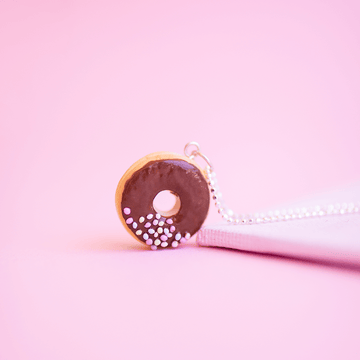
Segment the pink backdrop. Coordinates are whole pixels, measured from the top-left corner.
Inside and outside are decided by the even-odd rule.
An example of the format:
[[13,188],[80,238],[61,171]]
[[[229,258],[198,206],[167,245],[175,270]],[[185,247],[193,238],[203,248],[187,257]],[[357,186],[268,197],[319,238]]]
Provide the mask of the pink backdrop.
[[[348,184],[360,179],[360,2],[352,0],[316,1],[26,1],[2,0],[0,9],[0,359],[251,359],[360,358],[360,269],[342,268],[232,251],[198,248],[194,244],[172,251],[148,252],[128,236],[117,217],[114,204],[115,188],[124,171],[135,161],[148,153],[161,150],[181,152],[186,142],[196,139],[214,163],[228,202],[242,213],[268,207],[321,190]],[[208,222],[218,220],[213,208]]]

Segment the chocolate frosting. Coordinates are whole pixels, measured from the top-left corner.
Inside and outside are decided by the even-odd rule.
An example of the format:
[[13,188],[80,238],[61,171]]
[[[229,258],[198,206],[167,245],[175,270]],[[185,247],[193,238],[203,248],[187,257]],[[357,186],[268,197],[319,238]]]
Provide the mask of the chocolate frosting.
[[[162,228],[172,229],[172,236],[168,238],[167,242],[169,246],[175,241],[175,235],[180,233],[183,239],[188,232],[191,236],[198,231],[205,220],[209,209],[210,198],[208,185],[201,171],[194,165],[181,159],[163,159],[165,160],[151,161],[141,168],[132,174],[125,184],[122,196],[121,206],[123,219],[131,217],[137,226],[134,229],[132,223],[127,225],[135,235],[137,230],[142,230],[141,234],[136,237],[144,242],[143,234],[148,233],[149,238],[154,241],[160,238],[160,234],[156,239],[152,234],[149,234],[149,228],[145,227],[146,222],[151,223],[151,229],[157,231],[158,225],[152,225],[157,213],[153,206],[153,201],[157,194],[162,191],[167,190],[176,194],[180,197],[181,205],[179,211],[174,215],[167,217],[162,216],[158,221],[164,221],[165,223]],[[129,208],[131,212],[128,216],[124,212],[124,208]],[[150,221],[146,218],[150,214],[155,215]],[[140,223],[139,220],[142,216],[146,220]]]

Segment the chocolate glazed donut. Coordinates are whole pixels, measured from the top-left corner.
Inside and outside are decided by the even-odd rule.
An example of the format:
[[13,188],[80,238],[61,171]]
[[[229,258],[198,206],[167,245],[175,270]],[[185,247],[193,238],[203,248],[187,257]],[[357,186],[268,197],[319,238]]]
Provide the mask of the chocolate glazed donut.
[[[155,251],[158,247],[175,247],[185,242],[198,231],[205,220],[209,209],[210,198],[208,185],[202,171],[195,162],[186,157],[177,154],[166,152],[158,152],[144,157],[131,166],[119,182],[116,192],[116,206],[119,217],[127,230],[136,239],[148,245]],[[166,189],[176,196],[177,201],[172,210],[166,212],[161,211],[154,206],[154,200],[155,196]]]

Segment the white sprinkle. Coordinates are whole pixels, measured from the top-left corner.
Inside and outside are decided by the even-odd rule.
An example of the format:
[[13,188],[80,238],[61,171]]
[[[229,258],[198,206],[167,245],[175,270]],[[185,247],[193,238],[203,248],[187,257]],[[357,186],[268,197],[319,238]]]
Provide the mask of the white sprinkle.
[[163,247],[167,247],[168,245],[168,243],[166,242],[162,242],[161,245]]
[[177,241],[181,239],[181,234],[179,233],[178,232],[175,236],[175,238]]
[[155,233],[155,230],[154,229],[150,229],[149,228],[148,233],[153,234]]
[[157,219],[160,219],[161,217],[161,215],[157,213],[156,216]]
[[138,225],[136,222],[135,223],[134,221],[132,225],[134,229],[136,229]]
[[176,248],[178,246],[178,242],[177,241],[173,241],[171,245],[172,245],[172,247]]
[[160,246],[161,241],[158,239],[157,238],[154,242],[154,245],[158,246],[159,244]]
[[158,236],[158,233],[156,231],[153,236],[156,237]]
[[153,218],[153,214],[148,214],[147,216],[147,220],[148,218],[149,220]]
[[168,228],[164,228],[164,233],[167,234],[169,233],[169,229]]
[[129,215],[131,213],[131,209],[129,208],[124,208],[123,211],[125,215]]
[[158,223],[158,221],[156,218],[153,222],[153,224],[155,227]]
[[187,233],[186,232],[185,237],[187,240],[190,239],[191,236],[190,233]]
[[146,240],[150,239],[149,238],[149,235],[146,233],[143,234],[143,239]]
[[140,217],[139,220],[140,223],[142,223],[146,220],[145,219],[144,217]]
[[142,231],[141,230],[137,230],[136,232],[136,236],[137,234],[138,236],[142,234]]
[[170,238],[171,236],[172,238],[172,235],[174,234],[170,233],[166,235]]
[[157,231],[159,234],[163,233],[163,230],[160,226],[157,230]]
[[173,225],[173,220],[169,218],[169,219],[166,220],[167,223],[171,225],[172,223]]
[[164,225],[164,221],[160,221],[159,224],[159,226],[163,226]]

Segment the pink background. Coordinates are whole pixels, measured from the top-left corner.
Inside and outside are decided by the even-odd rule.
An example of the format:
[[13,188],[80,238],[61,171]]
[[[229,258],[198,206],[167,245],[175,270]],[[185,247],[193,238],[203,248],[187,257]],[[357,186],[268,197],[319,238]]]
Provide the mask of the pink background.
[[[240,212],[269,207],[321,190],[345,185],[360,179],[360,3],[356,1],[77,1],[2,1],[0,9],[0,359],[306,359],[360,359],[360,270],[226,250],[199,248],[193,244],[173,251],[149,252],[128,236],[117,217],[114,202],[115,188],[124,171],[135,161],[148,153],[161,150],[181,152],[186,142],[196,139],[214,163],[228,202]],[[207,222],[219,220],[213,208]]]

